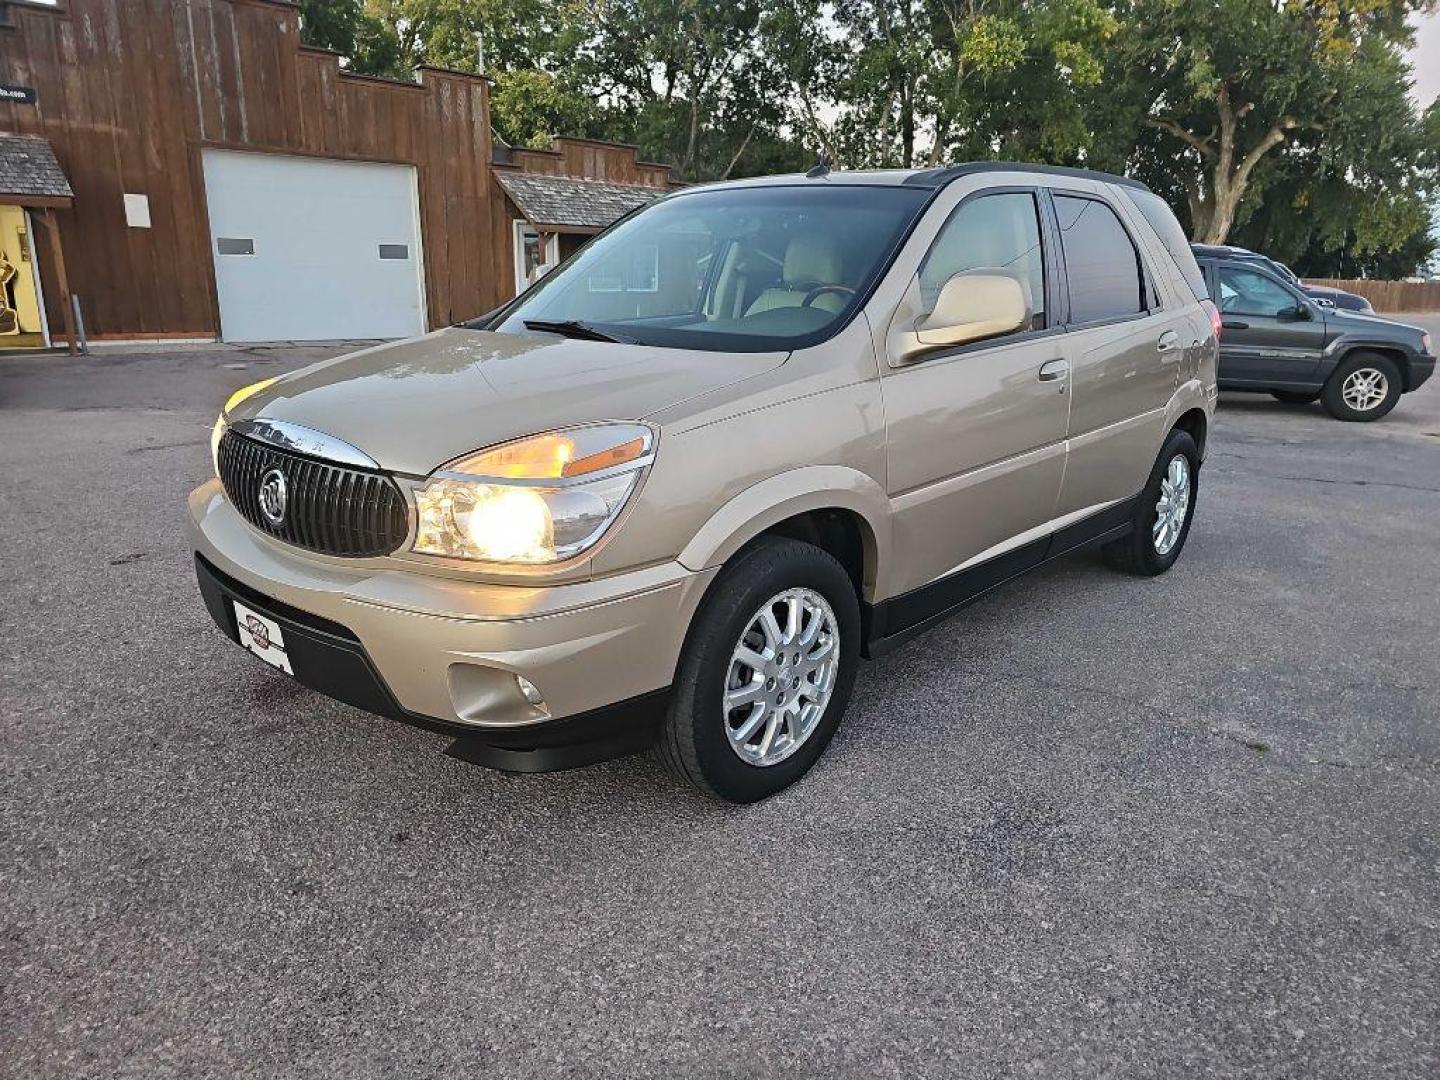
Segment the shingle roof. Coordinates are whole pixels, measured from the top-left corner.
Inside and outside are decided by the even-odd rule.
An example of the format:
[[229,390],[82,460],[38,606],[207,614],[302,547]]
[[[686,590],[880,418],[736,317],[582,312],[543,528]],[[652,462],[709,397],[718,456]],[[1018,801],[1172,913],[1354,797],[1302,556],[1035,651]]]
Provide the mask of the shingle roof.
[[623,184],[542,174],[524,173],[496,169],[496,179],[525,217],[538,226],[602,229],[626,213],[665,194],[665,189],[640,185]]
[[0,133],[0,195],[63,198],[73,197],[73,192],[47,141],[37,136]]

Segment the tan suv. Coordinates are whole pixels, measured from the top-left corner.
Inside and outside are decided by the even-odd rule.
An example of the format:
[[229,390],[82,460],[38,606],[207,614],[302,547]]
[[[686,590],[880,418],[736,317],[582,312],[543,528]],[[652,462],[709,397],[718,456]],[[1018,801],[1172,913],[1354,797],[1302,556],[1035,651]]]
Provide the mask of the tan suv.
[[190,496],[191,533],[202,594],[221,629],[260,658],[334,698],[453,736],[450,755],[504,769],[534,771],[584,764],[654,745],[669,768],[713,796],[745,802],[777,792],[809,769],[836,731],[862,657],[883,653],[1007,579],[1082,546],[1102,545],[1116,566],[1144,575],[1167,571],[1186,543],[1216,390],[1217,318],[1183,233],[1161,200],[1131,180],[1089,172],[987,162],[921,171],[811,174],[699,187],[671,195],[619,223],[487,320],[334,359],[236,393],[214,427],[216,477]]

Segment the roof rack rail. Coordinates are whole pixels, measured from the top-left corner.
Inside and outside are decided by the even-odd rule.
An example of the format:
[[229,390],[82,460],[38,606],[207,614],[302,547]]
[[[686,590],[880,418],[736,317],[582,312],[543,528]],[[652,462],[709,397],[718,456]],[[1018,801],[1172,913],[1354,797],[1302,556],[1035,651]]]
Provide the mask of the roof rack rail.
[[904,185],[934,188],[942,187],[960,177],[989,172],[1012,171],[1035,172],[1044,174],[1088,179],[1116,184],[1149,192],[1148,186],[1138,180],[1101,171],[1061,166],[1001,161],[977,161],[938,167],[917,172],[903,181]]

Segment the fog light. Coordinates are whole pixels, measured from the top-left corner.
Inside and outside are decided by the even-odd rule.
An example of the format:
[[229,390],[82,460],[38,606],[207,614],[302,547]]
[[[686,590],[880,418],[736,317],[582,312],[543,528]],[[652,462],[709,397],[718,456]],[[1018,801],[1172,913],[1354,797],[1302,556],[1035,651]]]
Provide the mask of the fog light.
[[521,693],[529,703],[539,709],[545,710],[544,700],[536,686],[523,676],[515,675],[516,682]]

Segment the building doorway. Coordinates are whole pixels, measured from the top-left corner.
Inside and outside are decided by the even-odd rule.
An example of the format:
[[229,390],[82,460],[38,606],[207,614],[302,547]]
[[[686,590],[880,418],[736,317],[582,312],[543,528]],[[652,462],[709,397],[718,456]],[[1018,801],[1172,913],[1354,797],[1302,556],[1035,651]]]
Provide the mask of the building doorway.
[[524,292],[535,279],[536,272],[542,265],[552,269],[560,260],[557,234],[553,232],[547,234],[542,245],[541,235],[532,225],[521,219],[515,219],[513,225],[514,232],[513,249],[515,260],[515,295]]
[[49,347],[50,342],[34,242],[34,231],[28,212],[20,206],[0,204],[0,349],[24,348],[37,349]]

